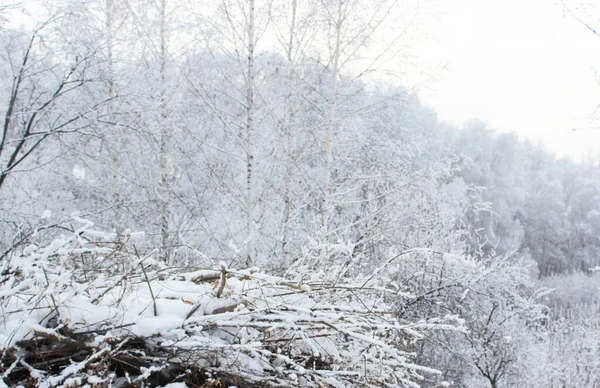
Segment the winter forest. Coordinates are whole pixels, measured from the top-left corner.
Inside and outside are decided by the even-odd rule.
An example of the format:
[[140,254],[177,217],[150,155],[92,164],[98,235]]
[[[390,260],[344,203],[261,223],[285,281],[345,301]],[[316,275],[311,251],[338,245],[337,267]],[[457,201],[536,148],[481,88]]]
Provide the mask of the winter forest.
[[410,43],[429,16],[397,0],[392,0],[290,0],[53,0],[21,3],[8,1],[0,6],[0,387],[600,387],[600,164],[557,157],[538,145],[474,120],[463,125],[449,125],[421,102],[416,88],[402,85],[403,66],[411,67]]

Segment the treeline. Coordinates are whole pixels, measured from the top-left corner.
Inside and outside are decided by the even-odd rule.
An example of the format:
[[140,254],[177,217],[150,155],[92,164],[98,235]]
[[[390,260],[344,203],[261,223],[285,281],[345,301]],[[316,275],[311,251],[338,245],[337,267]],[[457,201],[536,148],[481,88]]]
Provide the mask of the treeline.
[[578,163],[566,158],[557,160],[555,156],[526,141],[519,141],[516,135],[495,133],[480,123],[473,123],[465,127],[456,138],[456,144],[463,153],[458,174],[472,189],[469,195],[472,207],[467,215],[470,249],[479,250],[482,256],[512,252],[529,255],[537,264],[537,271],[540,278],[557,274],[579,272],[587,273],[598,264],[600,213],[599,203],[600,195],[599,177],[600,171],[596,162],[588,161]]

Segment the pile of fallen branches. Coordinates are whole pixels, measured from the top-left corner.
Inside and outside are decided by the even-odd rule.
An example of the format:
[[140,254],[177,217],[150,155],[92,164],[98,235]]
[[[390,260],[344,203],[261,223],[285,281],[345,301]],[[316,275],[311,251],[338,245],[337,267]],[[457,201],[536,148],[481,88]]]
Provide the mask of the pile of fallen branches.
[[46,387],[63,386],[67,387],[94,386],[143,386],[163,386],[175,382],[181,382],[190,387],[223,387],[236,384],[235,377],[226,373],[215,373],[197,368],[192,364],[188,365],[180,360],[170,358],[168,353],[149,338],[131,336],[122,338],[109,337],[97,345],[89,340],[105,330],[94,330],[82,332],[73,332],[64,329],[57,332],[32,329],[32,338],[18,341],[14,347],[4,349],[1,359],[3,382],[9,386],[21,385]]
[[452,317],[400,324],[386,302],[388,293],[396,291],[374,286],[375,276],[356,284],[275,277],[253,270],[233,270],[221,261],[217,269],[185,268],[166,268],[153,260],[152,253],[143,256],[135,250],[135,235],[117,236],[91,230],[91,222],[77,220],[82,225],[46,246],[29,245],[15,250],[3,259],[0,281],[0,304],[3,312],[0,327],[0,385],[41,387],[164,386],[178,382],[190,387],[320,386],[324,387],[369,386],[415,386],[422,371],[435,372],[409,363],[409,356],[400,349],[409,341],[418,340],[427,330],[454,327],[456,320]]

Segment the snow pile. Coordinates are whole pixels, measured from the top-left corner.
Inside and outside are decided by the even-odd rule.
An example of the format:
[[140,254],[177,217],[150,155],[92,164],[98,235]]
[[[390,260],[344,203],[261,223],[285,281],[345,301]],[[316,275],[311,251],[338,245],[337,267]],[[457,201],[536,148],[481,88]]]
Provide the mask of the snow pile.
[[414,386],[423,371],[436,372],[410,363],[401,348],[433,328],[446,328],[456,323],[452,318],[411,323],[399,322],[386,302],[390,289],[374,286],[376,277],[370,276],[367,282],[352,284],[313,280],[306,282],[267,275],[256,270],[234,270],[222,261],[217,269],[168,268],[154,261],[152,254],[140,255],[135,248],[133,235],[118,236],[94,231],[90,222],[78,219],[79,226],[46,246],[31,245],[16,249],[3,259],[0,286],[2,317],[0,324],[0,344],[3,350],[0,386],[26,384],[42,387],[61,386],[122,386],[133,383],[155,386],[179,383],[195,386],[209,383],[242,386],[270,383],[275,386]]

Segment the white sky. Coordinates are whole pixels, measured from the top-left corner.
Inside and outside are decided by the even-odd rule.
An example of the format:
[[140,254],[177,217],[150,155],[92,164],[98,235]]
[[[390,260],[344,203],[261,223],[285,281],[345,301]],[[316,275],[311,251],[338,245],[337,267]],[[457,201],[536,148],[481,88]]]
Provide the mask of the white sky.
[[439,21],[433,21],[428,28],[437,41],[421,45],[418,50],[418,62],[438,62],[446,65],[446,69],[437,76],[438,80],[427,82],[427,88],[420,91],[423,101],[438,112],[440,119],[460,124],[476,117],[501,131],[514,131],[535,141],[541,139],[548,149],[560,155],[569,155],[579,159],[584,155],[600,158],[600,129],[572,131],[573,128],[600,126],[600,111],[593,117],[600,100],[600,86],[596,80],[596,69],[600,79],[600,39],[563,11],[560,0],[438,0],[435,8]]

